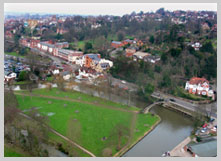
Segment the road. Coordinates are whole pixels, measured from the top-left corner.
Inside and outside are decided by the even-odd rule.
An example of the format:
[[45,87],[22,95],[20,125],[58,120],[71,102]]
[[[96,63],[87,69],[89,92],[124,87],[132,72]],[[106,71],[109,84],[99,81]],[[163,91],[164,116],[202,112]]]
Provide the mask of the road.
[[[173,96],[169,95],[159,92],[153,92],[151,96],[154,97],[164,99],[164,101],[172,103],[183,107],[191,111],[197,111],[207,114],[211,114],[211,116],[217,118],[217,112],[216,114],[217,108],[217,102],[212,103],[208,104],[197,104],[191,103]],[[171,101],[172,98],[175,101]]]

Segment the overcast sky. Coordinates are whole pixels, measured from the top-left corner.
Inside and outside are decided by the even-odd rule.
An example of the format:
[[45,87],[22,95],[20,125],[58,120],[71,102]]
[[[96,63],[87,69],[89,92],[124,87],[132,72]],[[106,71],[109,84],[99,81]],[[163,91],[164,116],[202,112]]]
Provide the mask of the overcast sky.
[[7,12],[18,12],[22,13],[26,12],[33,13],[40,13],[67,14],[88,15],[116,15],[121,16],[125,14],[129,14],[133,12],[134,11],[137,13],[141,11],[145,12],[154,11],[154,12],[158,9],[163,7],[166,10],[172,11],[175,10],[192,10],[196,11],[203,10],[213,11],[217,11],[217,4],[215,3],[102,3],[48,3],[5,3],[4,6],[4,11]]

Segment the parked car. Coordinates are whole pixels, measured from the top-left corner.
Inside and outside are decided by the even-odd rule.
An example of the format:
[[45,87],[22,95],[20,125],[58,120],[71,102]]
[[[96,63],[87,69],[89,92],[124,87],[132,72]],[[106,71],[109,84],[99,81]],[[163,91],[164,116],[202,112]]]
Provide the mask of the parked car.
[[174,99],[170,99],[170,101],[175,102],[175,100]]
[[209,122],[213,123],[212,122],[216,119],[212,118],[211,118]]
[[208,126],[208,124],[206,122],[202,127],[204,128]]
[[120,81],[125,84],[127,82],[124,81]]

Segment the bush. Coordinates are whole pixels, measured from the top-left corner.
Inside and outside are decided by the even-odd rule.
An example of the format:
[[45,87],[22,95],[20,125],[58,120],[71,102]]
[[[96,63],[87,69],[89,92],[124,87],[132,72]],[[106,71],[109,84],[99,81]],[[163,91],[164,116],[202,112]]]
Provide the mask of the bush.
[[197,136],[196,139],[197,142],[201,142],[202,141],[201,137]]
[[23,81],[28,80],[28,72],[26,71],[21,71],[19,74],[18,79],[19,81]]

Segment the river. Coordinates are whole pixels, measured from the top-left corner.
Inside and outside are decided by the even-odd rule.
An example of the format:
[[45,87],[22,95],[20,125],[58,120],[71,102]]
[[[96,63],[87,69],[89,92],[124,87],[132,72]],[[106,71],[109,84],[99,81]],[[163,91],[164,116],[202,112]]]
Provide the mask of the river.
[[161,157],[162,154],[167,151],[170,151],[177,145],[187,137],[190,135],[193,128],[193,123],[190,118],[186,117],[179,113],[172,111],[161,106],[154,106],[150,111],[160,116],[161,120],[160,125],[159,123],[153,131],[152,131],[131,149],[126,153],[122,156],[125,157]]

